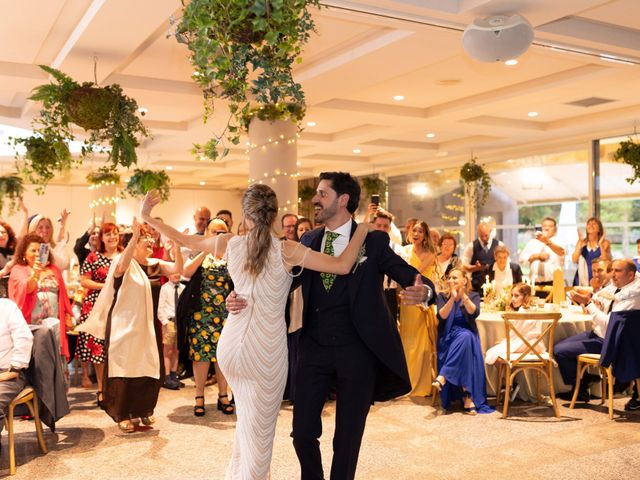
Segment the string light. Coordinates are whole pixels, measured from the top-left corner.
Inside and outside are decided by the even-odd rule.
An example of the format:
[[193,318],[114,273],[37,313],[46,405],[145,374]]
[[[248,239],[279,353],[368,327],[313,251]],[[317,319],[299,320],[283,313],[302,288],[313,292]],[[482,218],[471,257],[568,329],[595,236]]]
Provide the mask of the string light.
[[114,196],[112,197],[103,197],[93,201],[89,203],[89,208],[92,209],[102,205],[102,206],[107,205],[112,205],[116,203],[120,200],[118,197]]
[[115,184],[117,183],[114,181],[104,181],[104,180],[98,183],[89,185],[88,188],[90,190],[98,189],[104,186],[116,185]]
[[285,136],[281,134],[277,139],[269,138],[267,142],[262,144],[256,144],[248,142],[246,144],[248,148],[245,150],[245,154],[248,154],[252,151],[258,148],[265,152],[268,147],[272,145],[276,146],[281,143],[290,145],[296,143],[299,133],[294,137],[285,138]]

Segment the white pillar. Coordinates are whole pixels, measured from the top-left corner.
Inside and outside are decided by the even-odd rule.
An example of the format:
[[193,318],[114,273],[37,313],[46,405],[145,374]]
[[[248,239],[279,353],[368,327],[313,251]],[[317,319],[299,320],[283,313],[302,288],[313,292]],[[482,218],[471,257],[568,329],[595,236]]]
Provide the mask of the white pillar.
[[279,217],[285,213],[297,213],[298,190],[297,185],[297,125],[290,121],[264,121],[254,118],[251,122],[249,128],[250,149],[249,156],[249,183],[262,183],[271,187],[277,195],[279,208]]
[[97,221],[108,222],[116,223],[116,203],[119,197],[116,191],[116,184],[110,184],[108,185],[98,185],[91,189],[91,215],[95,214]]
[[471,197],[473,197],[477,189],[475,183],[472,183],[465,187],[464,194],[464,202],[465,224],[463,231],[465,236],[463,244],[464,245],[474,240],[476,235],[476,227],[478,210],[475,203],[471,201]]

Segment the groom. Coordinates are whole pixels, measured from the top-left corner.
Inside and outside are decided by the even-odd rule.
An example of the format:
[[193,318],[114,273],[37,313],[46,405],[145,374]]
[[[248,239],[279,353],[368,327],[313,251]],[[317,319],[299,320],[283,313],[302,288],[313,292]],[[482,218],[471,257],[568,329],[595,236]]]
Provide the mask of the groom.
[[[369,233],[351,274],[339,276],[303,270],[292,288],[302,284],[304,302],[303,325],[300,340],[293,415],[293,443],[300,463],[303,480],[324,479],[318,438],[322,432],[321,414],[331,385],[335,385],[337,392],[334,452],[330,479],[335,480],[354,479],[361,442],[370,405],[375,401],[384,401],[408,393],[411,388],[402,346],[395,321],[391,319],[383,292],[383,279],[386,274],[405,289],[404,303],[434,303],[433,285],[399,257],[390,249],[388,234],[376,231]],[[314,200],[316,222],[324,223],[325,227],[310,231],[302,237],[302,243],[314,250],[337,256],[341,254],[356,228],[352,215],[358,207],[360,187],[356,179],[347,173],[329,172],[322,173]],[[243,307],[243,303],[232,295],[226,303],[231,312]]]

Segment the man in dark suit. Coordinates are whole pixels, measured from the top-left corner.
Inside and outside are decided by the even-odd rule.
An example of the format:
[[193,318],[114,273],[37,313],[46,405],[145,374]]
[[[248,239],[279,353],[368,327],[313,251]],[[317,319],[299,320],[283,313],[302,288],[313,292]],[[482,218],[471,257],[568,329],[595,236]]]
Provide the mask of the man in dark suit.
[[[402,346],[395,321],[391,320],[383,293],[383,279],[385,274],[405,289],[405,302],[410,303],[434,302],[433,284],[391,251],[388,234],[378,231],[369,233],[351,274],[336,276],[304,270],[296,282],[302,284],[304,301],[303,324],[299,347],[299,356],[292,438],[301,466],[301,479],[306,480],[324,479],[318,438],[322,432],[321,413],[330,387],[335,384],[337,396],[333,459],[330,479],[335,480],[354,479],[358,456],[369,408],[374,400],[383,401],[407,393],[411,387]],[[326,227],[307,232],[300,241],[312,249],[335,255],[343,251],[356,227],[351,216],[357,209],[360,192],[358,181],[346,172],[321,173],[317,192],[313,199],[316,222],[323,222]]]

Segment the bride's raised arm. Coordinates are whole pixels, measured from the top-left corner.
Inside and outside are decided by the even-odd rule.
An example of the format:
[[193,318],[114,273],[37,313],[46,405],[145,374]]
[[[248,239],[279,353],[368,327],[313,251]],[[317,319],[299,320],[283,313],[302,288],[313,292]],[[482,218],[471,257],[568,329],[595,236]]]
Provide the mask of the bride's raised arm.
[[162,234],[180,244],[192,249],[209,253],[213,253],[215,248],[214,239],[211,237],[207,237],[200,235],[187,235],[180,232],[174,228],[151,216],[152,209],[160,202],[160,197],[157,191],[153,190],[145,195],[140,207],[140,214],[142,219],[157,230]]
[[342,275],[349,273],[355,262],[369,230],[369,224],[360,223],[357,228],[347,247],[340,256],[336,257],[315,251],[296,242],[285,239],[283,246],[283,255],[286,264],[292,267],[298,266],[320,272]]

